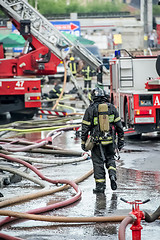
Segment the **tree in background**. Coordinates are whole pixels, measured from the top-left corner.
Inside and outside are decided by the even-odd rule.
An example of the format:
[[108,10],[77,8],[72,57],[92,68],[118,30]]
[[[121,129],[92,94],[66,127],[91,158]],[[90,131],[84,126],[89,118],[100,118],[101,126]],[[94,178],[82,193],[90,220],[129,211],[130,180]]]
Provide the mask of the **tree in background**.
[[124,8],[125,4],[119,2],[118,0],[113,2],[106,2],[105,0],[101,0],[101,4],[96,0],[92,0],[94,1],[88,3],[88,2],[84,5],[82,1],[78,0],[44,0],[29,0],[29,2],[34,8],[35,6],[35,1],[38,1],[38,9],[40,13],[44,15],[61,14],[76,12],[79,13],[88,13],[93,12],[91,13],[102,12],[117,12],[124,11]]
[[[68,14],[73,12],[82,13],[106,13],[119,12],[128,11],[127,6],[129,5],[125,3],[120,3],[119,0],[115,0],[111,2],[107,2],[106,0],[101,0],[100,2],[96,0],[94,0],[91,2],[87,2],[84,6],[83,1],[79,0],[32,0],[28,0],[29,3],[35,8],[36,4],[38,9],[38,10],[42,15],[51,16],[55,14]],[[153,0],[153,15],[155,16],[159,16],[160,14],[160,6],[157,5],[157,2],[155,5]],[[4,17],[5,16],[4,12],[0,10],[0,17]]]

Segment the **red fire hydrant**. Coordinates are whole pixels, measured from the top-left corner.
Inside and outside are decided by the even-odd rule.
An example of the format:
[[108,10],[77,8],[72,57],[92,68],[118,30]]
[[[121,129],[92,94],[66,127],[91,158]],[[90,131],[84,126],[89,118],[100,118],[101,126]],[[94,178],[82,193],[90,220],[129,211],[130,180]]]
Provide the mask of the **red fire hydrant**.
[[136,218],[136,219],[132,225],[130,229],[132,230],[132,240],[141,240],[141,230],[144,228],[141,225],[141,220],[145,218],[144,214],[141,210],[140,212],[139,205],[139,204],[143,203],[139,200],[135,200],[133,203],[132,208],[132,212],[130,214],[134,215]]
[[132,212],[129,213],[129,215],[133,217],[134,220],[135,218],[135,222],[133,219],[132,223],[133,223],[130,229],[132,230],[132,240],[141,240],[141,231],[143,228],[141,225],[141,220],[145,219],[145,217],[144,212],[143,212],[139,209],[139,205],[142,204],[146,203],[146,202],[150,201],[150,199],[146,199],[148,200],[142,202],[141,200],[136,200],[132,202],[130,202],[122,198],[121,199],[121,200],[132,205]]

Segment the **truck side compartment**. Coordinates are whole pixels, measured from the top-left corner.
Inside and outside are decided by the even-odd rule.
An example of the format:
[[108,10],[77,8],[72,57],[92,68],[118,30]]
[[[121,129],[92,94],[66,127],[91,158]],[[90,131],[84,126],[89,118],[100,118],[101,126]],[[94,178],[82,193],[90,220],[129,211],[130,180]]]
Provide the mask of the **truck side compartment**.
[[121,56],[110,61],[110,80],[111,88],[110,86],[111,95],[111,99],[117,108],[120,114],[123,124],[126,129],[132,128],[138,133],[144,133],[148,132],[159,131],[160,125],[160,79],[156,71],[157,56],[139,56],[135,57],[129,56]]

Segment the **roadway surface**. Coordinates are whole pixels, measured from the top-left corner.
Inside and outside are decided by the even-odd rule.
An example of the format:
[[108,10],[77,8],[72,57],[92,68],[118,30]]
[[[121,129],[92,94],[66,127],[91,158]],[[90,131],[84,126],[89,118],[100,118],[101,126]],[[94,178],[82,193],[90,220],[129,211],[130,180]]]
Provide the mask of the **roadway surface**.
[[[107,185],[105,194],[97,195],[93,194],[94,180],[92,175],[85,180],[78,184],[82,192],[82,196],[80,200],[66,207],[50,211],[46,215],[56,216],[79,217],[108,216],[123,216],[128,214],[131,210],[131,205],[121,201],[120,197],[130,201],[137,200],[143,200],[150,199],[150,202],[140,206],[140,210],[152,213],[159,207],[160,179],[160,135],[154,133],[143,135],[141,139],[125,137],[125,146],[120,154],[120,158],[117,162],[117,181],[118,187],[116,191],[112,191],[110,187],[108,176],[106,176]],[[113,223],[54,223],[28,220],[30,221],[16,222],[12,225],[4,226],[1,230],[2,233],[28,240],[92,240],[98,239],[99,240],[117,240],[118,236],[119,222]],[[85,174],[92,169],[92,165],[91,158],[87,160],[70,164],[52,164],[34,163],[34,166],[46,176],[52,179],[63,179],[74,180]],[[74,195],[73,189],[63,191],[37,199],[2,208],[5,210],[11,210],[21,212],[25,212],[67,199]],[[18,194],[23,195],[40,189],[35,184],[27,180],[22,181],[8,185],[1,189],[2,194],[6,197],[11,199]],[[74,131],[69,131],[62,134],[56,138],[54,145],[67,150],[77,151],[81,152],[80,143],[80,137],[76,136]],[[149,240],[147,239],[158,240],[160,235],[159,219],[152,223],[147,223],[142,220],[142,239]],[[65,157],[57,155],[40,153],[18,153],[18,155],[45,160],[70,159],[75,158],[72,156]],[[34,133],[11,134],[21,139],[25,139],[31,141],[35,141],[45,137],[48,132],[38,132]],[[127,226],[126,235],[126,240],[131,239],[131,230]],[[6,133],[3,137],[9,137],[11,133]],[[1,215],[0,220],[5,219]]]

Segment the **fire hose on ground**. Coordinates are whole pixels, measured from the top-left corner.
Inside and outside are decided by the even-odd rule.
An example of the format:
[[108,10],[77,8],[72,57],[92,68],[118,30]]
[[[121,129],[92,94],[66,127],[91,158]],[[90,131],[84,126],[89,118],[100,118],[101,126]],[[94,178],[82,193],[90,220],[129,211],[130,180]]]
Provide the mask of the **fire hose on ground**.
[[[4,131],[13,131],[22,133],[35,132],[46,131],[53,130],[61,128],[61,126],[53,126],[52,127],[48,127],[36,128],[26,129],[22,129],[6,128],[3,129],[2,127],[0,130],[1,132]],[[64,129],[65,128],[71,127],[73,128],[80,127],[80,125],[74,124],[76,125],[72,124],[74,125],[65,125]]]
[[[68,200],[66,200],[60,203],[53,204],[46,208],[36,209],[30,211],[26,213],[17,212],[5,210],[0,210],[0,215],[7,216],[11,216],[0,222],[1,227],[5,224],[9,222],[11,222],[18,218],[42,221],[57,222],[109,222],[117,222],[122,221],[119,231],[119,238],[120,240],[124,240],[125,238],[125,230],[128,224],[133,223],[137,220],[132,216],[127,217],[123,216],[101,217],[55,217],[40,215],[35,215],[38,213],[49,211],[52,209],[58,208],[62,206],[73,203],[72,199]],[[79,193],[79,197],[74,199],[76,201],[80,199],[80,191],[78,189],[75,184],[72,184],[71,181],[65,180],[56,181],[49,179],[45,177],[35,168],[31,165],[31,167],[29,167],[28,163],[23,164],[25,163],[24,162],[20,160],[16,160],[10,156],[5,156],[4,154],[0,154],[1,157],[9,160],[17,162],[24,165],[28,167],[36,173],[42,179],[51,183],[56,183],[68,184],[60,188],[62,189],[66,189],[67,185],[71,186],[75,189],[77,193],[76,195],[78,195]],[[158,207],[158,208],[151,216],[147,213],[144,214],[145,218],[144,219],[149,222],[155,221],[160,215],[160,207]],[[3,239],[14,240],[19,239],[21,238],[11,237],[0,233],[0,237],[3,237]],[[56,130],[49,134],[51,134],[55,133],[55,138],[56,136]],[[61,133],[60,132],[58,133],[57,131],[57,136]],[[15,218],[10,218],[13,217]]]
[[[68,188],[68,185],[72,186],[76,192],[76,195],[70,199],[69,200],[65,200],[59,203],[52,204],[45,207],[40,208],[29,211],[28,213],[35,214],[44,212],[71,204],[72,203],[79,200],[81,196],[81,192],[75,182],[67,180],[52,180],[47,178],[40,173],[36,168],[31,165],[30,164],[18,159],[12,158],[3,154],[0,154],[0,156],[8,160],[20,163],[28,167],[33,171],[42,179],[51,183],[58,184],[66,184],[65,186],[58,188],[62,190]],[[24,197],[12,201],[12,200],[5,201],[0,203],[0,207],[4,207],[4,206],[12,204],[20,200],[20,201],[24,201],[25,200]],[[16,220],[9,217],[0,222],[0,226],[2,227],[5,224],[14,220]],[[87,175],[87,177],[93,173],[93,170],[91,170]],[[51,191],[49,189],[47,193],[50,193]],[[82,181],[82,179],[79,179],[79,181]],[[32,198],[33,200],[33,195]],[[35,197],[37,197],[36,195]],[[52,191],[53,192],[53,189]]]
[[[39,143],[34,144],[30,144],[30,146],[19,148],[12,148],[4,147],[4,149],[9,150],[15,152],[18,150],[19,151],[23,151],[31,149],[38,146],[43,146],[48,140],[52,135],[52,142],[53,144],[53,140],[63,132],[61,130],[65,131],[67,130],[71,130],[72,128],[73,127],[69,127],[67,128],[62,128],[58,130],[55,130],[49,133],[48,134],[46,138],[46,139],[41,140]],[[75,159],[68,159],[67,163],[68,162],[69,163],[81,161],[88,159],[89,154],[85,154],[79,158]],[[54,161],[47,161],[47,162],[43,160],[43,163],[48,164],[46,163],[53,164],[62,164],[66,163],[66,160],[65,160],[58,161],[56,159],[54,163]],[[18,141],[12,141],[12,143],[16,143]],[[42,160],[38,161],[37,159],[37,162],[42,162]],[[72,152],[71,150],[72,154],[74,154],[73,150]],[[12,171],[10,170],[12,172],[14,172],[14,168]],[[2,197],[0,200],[3,201]],[[4,168],[2,167],[3,169],[0,170],[4,170]],[[19,175],[23,175],[21,174],[19,174]],[[64,154],[64,149],[63,152]],[[33,162],[32,160],[31,162]],[[17,173],[18,175],[18,171]],[[36,160],[35,161],[36,163]]]
[[[53,143],[54,138],[61,134],[64,130],[63,131],[55,133],[54,136],[50,137],[50,136],[40,140],[36,142],[25,141],[18,139],[13,141],[8,139],[0,139],[0,142],[1,152],[7,154],[8,156],[10,150],[11,153],[13,149],[13,152],[19,152],[23,151],[28,152],[37,152],[49,154],[59,154],[73,156],[81,156],[83,152],[70,150],[55,146]],[[28,147],[8,147],[12,144],[13,145],[17,144],[26,145],[31,145]],[[47,144],[52,141],[52,145]],[[38,148],[36,147],[40,147],[40,149]],[[4,143],[8,142],[7,143],[7,144]],[[9,145],[8,144],[9,142]]]
[[[31,176],[27,173],[21,171],[15,168],[5,167],[7,166],[0,165],[0,169],[3,171],[5,171],[13,173],[18,175],[31,181],[39,185],[44,188],[44,187],[48,187],[48,184],[47,184],[40,180],[32,176]],[[3,200],[3,198],[0,198],[0,200]]]
[[[63,186],[61,189],[61,187],[53,190],[46,190],[48,189],[48,185],[43,183],[43,182],[38,179],[35,179],[35,177],[32,177],[20,171],[16,170],[12,168],[8,168],[3,166],[1,167],[0,165],[0,169],[2,170],[11,172],[17,174],[38,184],[46,188],[41,191],[27,195],[19,196],[12,198],[12,203],[10,199],[7,202],[7,199],[3,197],[0,198],[0,207],[3,207],[10,204],[16,203],[20,201],[20,199],[24,201],[25,199],[30,200],[37,197],[42,197],[42,196],[51,194],[57,192],[59,189],[59,191],[63,190]],[[49,160],[40,160],[32,158],[33,159],[28,159],[28,157],[25,157],[21,156],[17,158],[24,158],[25,161],[42,163],[47,164],[47,163],[52,164],[60,164],[76,162],[87,160],[89,156],[88,153],[85,153],[82,157],[75,159],[68,159],[68,162],[65,161],[67,160],[61,160],[59,163],[59,160],[53,160],[55,161]],[[10,157],[15,158],[15,155],[10,155]],[[76,180],[75,182],[77,183],[82,180]],[[92,173],[92,169],[89,173],[90,176]],[[88,177],[88,175],[85,175],[84,178]]]
[[160,215],[160,205],[155,212],[151,215],[150,215],[146,212],[144,210],[145,220],[145,221],[149,223],[150,222],[154,222],[157,218],[158,220],[158,218]]
[[[58,158],[58,159],[49,160],[42,158],[44,159],[38,159],[26,156],[20,156],[16,155],[16,157],[23,160],[31,163],[35,163],[50,164],[60,165],[65,164],[75,163],[87,160],[89,157],[89,155],[85,153],[83,156],[76,158],[68,158],[62,159]],[[15,157],[15,155],[10,155],[11,157]]]
[[55,125],[53,126],[57,125],[59,126],[63,124],[66,124],[66,122],[72,122],[72,121],[80,118],[77,116],[81,116],[84,114],[82,113],[68,113],[65,117],[51,116],[46,120],[47,119],[40,120],[24,121],[19,121],[10,123],[3,125],[1,125],[1,128],[6,129],[9,127],[17,128],[18,127],[22,127],[26,129],[29,128],[30,124],[33,128],[34,125],[37,129],[37,126],[41,125],[42,126],[50,126],[48,127]]
[[21,152],[28,151],[32,149],[41,147],[47,144],[48,142],[47,138],[46,140],[41,141],[40,143],[36,143],[28,146],[16,148],[15,147],[11,148],[13,147],[9,147],[1,145],[1,149],[6,150],[4,151],[17,152]]
[[1,240],[24,240],[22,238],[14,237],[8,235],[3,233],[0,233],[0,236]]
[[[54,222],[73,223],[81,223],[100,222],[121,222],[121,224],[119,230],[119,240],[125,240],[125,230],[128,224],[132,223],[136,220],[133,217],[129,216],[112,216],[104,217],[106,216],[100,217],[68,217],[52,216],[48,216],[31,214],[18,212],[6,210],[0,210],[0,215],[13,217],[23,219],[33,220],[40,221]],[[160,213],[159,211],[159,215],[160,217]]]
[[[54,180],[46,178],[42,173],[35,168],[35,167],[28,163],[19,159],[11,157],[7,155],[0,153],[0,157],[1,157],[10,161],[19,163],[27,167],[37,174],[41,179],[46,181],[57,185],[58,184],[64,184],[69,185],[73,187],[77,193],[77,196],[75,195],[74,199],[77,199],[77,201],[80,197],[81,193],[78,187],[75,182],[74,182],[67,180]],[[35,194],[30,194],[26,196],[23,196],[21,197],[21,201],[27,199],[32,199],[36,197],[44,196],[44,191],[41,192],[40,191],[37,195]],[[5,201],[0,203],[0,208],[5,206],[11,204],[15,203],[20,200],[20,198],[18,197],[16,198],[11,200]],[[51,189],[53,190],[48,190],[48,193],[46,194],[52,194],[55,190]],[[61,189],[61,190],[67,187],[65,186],[59,188]],[[89,173],[92,174],[92,171]],[[84,156],[87,157],[87,155]]]
[[[54,217],[39,215],[38,216],[34,214],[45,212],[59,207],[66,206],[67,201],[63,201],[63,202],[50,205],[49,206],[38,209],[32,210],[26,213],[27,215],[22,217],[21,212],[19,216],[14,213],[9,212],[11,211],[4,210],[0,210],[0,215],[8,216],[12,216],[16,218],[7,217],[7,218],[0,222],[0,226],[2,227],[5,224],[14,220],[18,218],[22,218],[25,219],[29,217],[30,214],[32,218],[37,217],[43,221],[62,222],[96,222],[115,221],[119,221],[123,218],[121,217],[89,217],[85,218],[81,217],[76,217],[78,218],[73,217],[67,218],[69,217]],[[45,180],[49,180],[49,182],[53,182],[53,181],[50,180],[46,178],[39,173],[34,167],[27,163],[24,163],[23,161],[12,158],[11,157],[0,154],[1,157],[3,157],[8,160],[15,161],[19,163],[21,163],[28,167],[29,167],[35,172],[43,179]],[[55,184],[55,182],[62,182],[64,183],[66,181],[54,181]],[[89,174],[89,175],[93,173],[93,170],[91,170]],[[64,186],[60,188],[63,189],[61,188],[65,189],[66,186]],[[70,181],[68,182],[67,180],[67,184],[70,183],[70,185],[71,185]],[[67,203],[70,204],[74,201],[71,202],[71,201]],[[3,201],[1,205],[0,203],[0,207],[2,207]],[[75,201],[76,201],[80,198],[76,198]],[[14,202],[10,201],[10,205],[11,204]],[[8,206],[8,202],[6,200],[7,204]]]
[[[54,155],[58,154],[58,155],[60,154],[64,156],[76,156],[80,157],[82,154],[82,152],[70,150],[54,150],[46,149],[34,148],[36,149],[31,149],[25,152],[37,153],[48,154],[54,154]],[[1,151],[0,149],[0,153],[1,152],[7,155],[9,152],[7,151],[4,152],[3,150]]]
[[[57,208],[61,206],[62,205],[58,203],[52,205],[52,208],[50,206],[46,208],[37,209],[30,211],[27,213],[22,213],[4,210],[0,210],[0,215],[9,216],[11,216],[17,218],[28,219],[44,221],[59,222],[103,222],[107,221],[112,222],[118,222],[123,220],[124,219],[125,219],[125,216],[121,216],[105,217],[85,217],[87,218],[81,217],[53,217],[41,215],[35,215],[35,213],[44,212],[48,211],[54,208],[57,207]],[[1,227],[8,222],[15,220],[13,219],[12,219],[9,217],[2,221],[1,223]],[[126,223],[121,226],[125,226],[123,228],[124,229],[131,221],[130,217],[129,219],[125,220],[125,222]],[[159,215],[159,208],[158,208],[155,215],[154,213],[151,217],[152,221],[158,213]],[[0,154],[0,156],[10,160],[13,161],[15,161],[16,160],[6,156],[4,156]],[[17,160],[16,161],[17,162],[23,163],[23,161]],[[34,166],[31,170],[35,170]],[[42,177],[40,173],[37,174]],[[45,177],[41,178],[45,180]],[[27,163],[23,165],[28,165]]]
[[[64,131],[69,131],[67,130],[76,129],[74,128],[79,127],[79,125],[75,125],[77,126],[69,126],[57,129],[55,129],[48,134],[46,138],[41,140],[40,142],[32,144],[28,146],[16,148],[15,147],[11,148],[13,147],[8,147],[4,145],[4,147],[1,143],[1,149],[8,151],[15,152],[27,151],[31,151],[32,150],[46,145],[50,139],[52,135],[52,146],[53,144],[53,140],[58,136]],[[68,155],[69,154],[73,155],[73,151],[69,151]],[[51,153],[52,152],[53,154],[53,149],[51,152],[51,150],[47,152]],[[42,150],[39,150],[39,152],[42,152]],[[61,151],[64,153],[64,150]],[[66,153],[66,150],[65,151]]]

